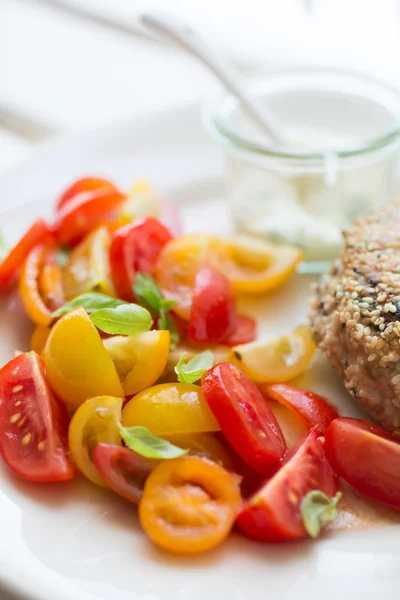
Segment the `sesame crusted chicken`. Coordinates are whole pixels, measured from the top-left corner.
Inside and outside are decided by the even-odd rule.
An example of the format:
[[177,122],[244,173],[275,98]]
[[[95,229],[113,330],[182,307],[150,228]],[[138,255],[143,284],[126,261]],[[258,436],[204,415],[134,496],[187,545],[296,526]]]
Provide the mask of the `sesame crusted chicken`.
[[329,274],[324,276],[316,288],[316,293],[312,301],[310,318],[312,331],[318,344],[334,368],[342,375],[346,388],[362,407],[385,426],[391,429],[400,428],[400,203],[393,203],[381,212],[372,214],[356,223],[344,236],[345,244],[341,257],[334,263]]

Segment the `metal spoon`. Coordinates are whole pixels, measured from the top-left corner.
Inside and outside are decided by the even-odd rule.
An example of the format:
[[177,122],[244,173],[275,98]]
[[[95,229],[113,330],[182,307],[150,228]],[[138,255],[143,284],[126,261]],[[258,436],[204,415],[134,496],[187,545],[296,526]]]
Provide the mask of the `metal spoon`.
[[203,62],[217,77],[224,85],[239,101],[246,113],[278,145],[286,145],[285,140],[284,127],[277,116],[266,106],[260,107],[247,93],[231,68],[218,56],[214,52],[190,26],[174,16],[156,12],[158,13],[143,13],[140,18],[141,23],[149,32],[180,45]]

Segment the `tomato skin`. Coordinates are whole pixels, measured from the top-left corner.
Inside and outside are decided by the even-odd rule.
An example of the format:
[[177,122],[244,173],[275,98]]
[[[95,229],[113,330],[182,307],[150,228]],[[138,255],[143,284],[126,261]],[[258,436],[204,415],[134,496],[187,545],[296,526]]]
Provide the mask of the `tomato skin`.
[[139,506],[139,517],[142,527],[153,542],[164,549],[177,554],[190,555],[200,554],[213,548],[223,541],[230,532],[241,501],[237,479],[216,463],[197,456],[186,456],[179,458],[161,462],[150,475],[146,482],[143,496]]
[[155,385],[138,393],[125,404],[122,414],[122,422],[124,426],[146,426],[153,434],[163,437],[179,434],[188,434],[218,431],[219,425],[205,399],[200,386],[192,384],[174,383]]
[[67,435],[69,419],[65,408],[56,401],[46,381],[43,362],[35,352],[29,352],[18,356],[5,365],[0,371],[0,453],[7,466],[23,479],[39,482],[51,482],[68,480],[76,476],[76,470],[68,458]]
[[50,324],[52,319],[52,312],[64,303],[64,298],[61,283],[61,271],[58,265],[55,264],[55,245],[39,244],[30,251],[22,267],[19,283],[19,289],[20,297],[26,312],[33,322],[39,325],[46,326]]
[[103,480],[111,490],[131,503],[138,504],[143,494],[144,483],[147,477],[158,464],[160,461],[148,459],[125,447],[113,444],[99,443],[95,448],[93,455],[93,462]]
[[66,201],[58,212],[56,222],[54,226],[56,237],[60,245],[68,244],[74,246],[80,241],[90,232],[97,227],[114,218],[119,208],[125,200],[125,195],[120,192],[115,188],[106,187],[102,188],[81,192]]
[[118,423],[121,417],[122,399],[110,396],[98,396],[86,400],[73,415],[69,428],[68,435],[69,446],[73,460],[80,472],[88,479],[100,487],[107,487],[106,483],[100,475],[93,461],[93,453],[96,446],[103,442],[109,444],[118,445],[122,444],[118,428]]
[[36,245],[42,242],[48,237],[53,235],[48,225],[41,219],[35,222],[8,254],[0,265],[0,293],[7,291],[16,280],[18,276],[19,270],[32,248]]
[[120,228],[112,236],[110,251],[110,261],[112,280],[118,297],[128,301],[134,301],[132,286],[137,272],[148,274],[153,274],[156,262],[162,249],[172,237],[168,229],[153,217],[144,217]]
[[234,329],[231,333],[223,342],[225,344],[229,346],[235,346],[239,344],[243,344],[248,343],[254,341],[257,335],[257,326],[256,322],[252,317],[241,315],[237,315],[235,321]]
[[118,191],[113,183],[106,179],[94,177],[85,177],[80,179],[79,179],[72,184],[64,191],[56,205],[57,211],[59,211],[67,205],[70,201],[75,200],[78,195],[87,192],[92,192],[106,189],[112,191]]
[[321,433],[325,434],[326,430],[332,421],[340,416],[337,411],[321,397],[313,392],[285,384],[265,384],[260,386],[261,391],[269,398],[275,400],[286,407],[297,415],[302,421],[306,427],[311,428],[317,425]]
[[400,478],[398,465],[400,460],[400,436],[370,422],[359,419],[341,417],[332,421],[326,432],[325,451],[332,468],[339,477],[341,477],[356,489],[367,496],[396,509],[400,509]]
[[202,378],[202,389],[207,402],[218,422],[224,435],[239,455],[256,471],[266,475],[275,467],[284,453],[286,445],[281,429],[269,406],[256,386],[249,380],[245,374],[232,364],[223,362],[210,369]]
[[307,537],[307,533],[303,524],[301,514],[301,502],[308,492],[317,489],[332,497],[338,490],[338,481],[325,456],[323,440],[320,436],[318,428],[314,427],[300,443],[290,449],[282,461],[282,466],[254,495],[247,500],[237,519],[237,524],[248,536],[262,542],[282,542]]
[[188,341],[196,343],[208,343],[215,344],[222,343],[233,332],[236,321],[236,309],[230,282],[227,279],[219,270],[205,264],[196,274],[193,294],[191,314],[188,326]]

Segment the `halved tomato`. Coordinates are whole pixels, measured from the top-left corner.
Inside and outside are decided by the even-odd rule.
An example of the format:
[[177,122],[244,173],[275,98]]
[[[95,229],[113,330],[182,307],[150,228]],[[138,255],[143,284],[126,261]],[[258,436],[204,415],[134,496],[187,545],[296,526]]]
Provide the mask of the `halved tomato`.
[[321,491],[330,497],[334,496],[338,488],[338,482],[325,456],[323,442],[316,426],[307,435],[305,439],[289,450],[279,471],[270,479],[252,496],[247,500],[237,519],[237,523],[246,534],[252,538],[264,542],[280,542],[307,537],[307,533],[302,520],[301,511],[301,504],[305,496],[312,490],[317,490]]
[[156,262],[162,249],[172,237],[168,229],[152,216],[136,220],[132,223],[121,228],[113,234],[110,249],[110,260],[112,280],[118,296],[124,300],[133,301],[134,297],[132,286],[137,272],[153,275]]
[[313,392],[285,384],[262,384],[260,388],[267,398],[270,398],[280,403],[296,414],[308,429],[318,425],[320,433],[324,434],[330,423],[339,416],[336,410],[322,398]]
[[59,211],[64,208],[69,203],[73,201],[74,203],[79,202],[79,199],[86,198],[89,193],[102,191],[106,190],[112,192],[118,192],[118,191],[115,185],[107,179],[95,177],[85,177],[80,179],[79,179],[72,184],[64,191],[56,205],[57,211]]
[[52,482],[68,480],[74,477],[76,472],[68,457],[67,436],[69,420],[66,410],[57,403],[45,379],[44,364],[35,352],[22,353],[5,365],[0,371],[0,453],[7,466],[19,476],[30,481]]
[[111,237],[106,227],[100,227],[87,236],[71,251],[68,261],[63,270],[63,284],[65,295],[68,300],[73,298],[81,294],[91,291],[97,291],[111,296],[115,295],[111,279],[109,260],[109,252],[111,241]]
[[49,325],[52,319],[52,312],[64,304],[65,302],[63,291],[61,284],[61,271],[55,260],[56,247],[52,244],[39,244],[30,251],[22,267],[19,283],[19,291],[21,300],[26,312],[33,322],[39,325],[45,326]]
[[125,405],[122,415],[123,426],[143,426],[148,428],[153,434],[161,436],[218,431],[220,428],[217,421],[209,408],[203,395],[201,387],[197,385],[178,383],[156,385],[141,392],[135,396]]
[[158,331],[155,330],[136,334],[132,336],[113,336],[103,340],[103,344],[113,361],[120,379],[123,391],[126,396],[135,394],[153,385],[162,374],[166,366],[169,352],[170,336],[169,331]]
[[160,461],[145,458],[128,448],[113,444],[103,443],[99,443],[95,448],[93,454],[93,462],[102,479],[107,485],[111,489],[117,494],[132,503],[138,504],[143,494],[144,485],[148,476],[154,468],[158,465]]
[[257,341],[233,347],[228,360],[240,368],[254,381],[258,383],[267,382],[284,382],[292,379],[301,374],[309,365],[316,351],[316,346],[310,330],[307,326],[298,326],[291,334],[280,337],[276,339]]
[[210,255],[211,264],[219,268],[231,281],[234,292],[238,294],[260,294],[265,293],[282,285],[295,271],[297,266],[302,259],[302,252],[295,247],[272,244],[266,241],[246,236],[237,236],[231,240],[220,240],[218,247]]
[[67,404],[76,408],[89,398],[106,394],[123,398],[123,393],[117,372],[114,365],[103,344],[99,334],[86,312],[80,307],[63,316],[52,328],[46,343],[44,351],[44,357],[48,379],[57,396]]
[[187,321],[190,317],[192,302],[192,296],[196,275],[199,270],[206,262],[212,237],[206,235],[198,234],[196,235],[186,235],[172,240],[166,244],[160,254],[155,267],[155,276],[166,297],[170,299],[174,300],[178,303],[174,310],[174,312]]
[[139,508],[139,516],[142,527],[153,542],[164,549],[177,554],[198,554],[209,550],[221,543],[229,534],[240,506],[241,499],[237,479],[219,465],[204,458],[192,456],[187,456],[177,459],[165,461],[156,467],[147,479]]
[[33,247],[43,242],[48,237],[53,236],[49,227],[41,218],[35,222],[16,245],[12,249],[0,264],[0,292],[4,292],[8,290],[11,285],[15,282],[18,276],[20,267]]
[[101,487],[108,487],[99,474],[93,461],[93,454],[97,445],[102,442],[115,445],[122,444],[118,428],[118,424],[121,417],[122,399],[110,396],[98,396],[85,401],[74,414],[70,424],[68,437],[70,450],[74,461],[81,473],[91,481]]
[[190,318],[187,331],[188,335],[188,341],[194,343],[208,343],[215,344],[222,343],[233,333],[236,322],[236,309],[230,283],[224,275],[216,269],[205,264],[199,270],[195,278]]
[[224,340],[224,344],[231,346],[235,346],[241,344],[245,344],[254,341],[257,335],[257,325],[255,320],[251,317],[243,315],[236,315],[235,323],[234,328],[230,335]]
[[98,187],[89,185],[86,180],[74,184],[76,189],[70,188],[65,194],[60,201],[54,230],[60,245],[68,244],[74,246],[81,240],[91,231],[97,227],[109,221],[113,220],[117,214],[119,208],[127,197],[118,190],[111,184]]
[[367,496],[394,508],[400,509],[400,436],[368,421],[344,417],[333,420],[326,431],[325,451],[332,468],[338,476],[342,478],[359,491]]
[[246,375],[233,365],[229,363],[221,363],[211,369],[203,376],[202,389],[207,402],[218,422],[224,435],[236,451],[252,468],[263,474],[268,474],[276,466],[286,449],[286,444],[280,427],[269,406],[256,386],[248,379]]

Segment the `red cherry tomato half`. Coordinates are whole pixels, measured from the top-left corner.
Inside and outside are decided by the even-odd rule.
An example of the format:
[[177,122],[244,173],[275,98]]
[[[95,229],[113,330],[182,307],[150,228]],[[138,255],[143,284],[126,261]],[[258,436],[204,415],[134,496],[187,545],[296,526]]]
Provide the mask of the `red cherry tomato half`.
[[56,206],[57,210],[58,211],[71,201],[77,199],[79,194],[101,190],[109,190],[117,193],[118,191],[115,185],[107,179],[94,177],[85,177],[76,181],[65,190],[61,196]]
[[329,425],[326,434],[325,453],[334,471],[356,489],[365,495],[389,506],[400,509],[400,436],[367,421],[350,418],[338,418]]
[[270,479],[251,497],[247,500],[237,519],[237,523],[248,536],[262,542],[280,542],[307,537],[301,515],[301,502],[310,491],[317,489],[331,497],[337,492],[338,482],[325,456],[323,442],[317,427],[314,427],[301,442],[290,450],[285,458],[279,471]]
[[96,446],[93,455],[93,461],[104,482],[117,494],[134,504],[138,504],[143,494],[144,483],[147,477],[160,461],[156,460],[147,459],[128,448],[112,444],[101,443]]
[[190,319],[188,325],[188,341],[196,343],[205,343],[216,344],[220,343],[228,337],[232,333],[235,326],[236,318],[236,310],[230,282],[220,271],[208,265],[203,265],[196,275],[194,287]]
[[132,286],[137,272],[152,274],[160,252],[167,242],[172,239],[172,235],[166,227],[153,217],[145,217],[136,220],[132,223],[122,227],[113,234],[110,249],[110,261],[112,280],[118,297],[130,301],[134,300]]
[[261,391],[268,397],[280,403],[296,414],[308,429],[315,426],[319,427],[320,432],[324,434],[330,423],[339,416],[336,410],[322,398],[313,392],[284,384],[264,384],[260,386]]
[[111,184],[102,187],[88,186],[84,189],[84,184],[77,182],[68,189],[59,201],[59,209],[57,212],[57,218],[54,228],[58,240],[61,245],[66,244],[75,245],[92,230],[98,226],[113,219],[118,210],[127,197],[118,190]]
[[268,474],[276,466],[286,449],[284,437],[277,421],[270,408],[256,385],[249,380],[245,374],[232,364],[223,362],[210,369],[204,376],[202,382],[202,390],[209,406],[220,426],[224,435],[239,455],[255,470],[263,474]]
[[235,320],[235,324],[233,330],[229,336],[222,342],[229,346],[235,346],[237,345],[251,342],[255,340],[257,333],[257,326],[256,322],[253,318],[246,316],[241,315],[237,315]]
[[5,292],[14,283],[18,276],[19,270],[32,248],[52,235],[49,227],[43,220],[39,219],[34,223],[12,250],[8,254],[0,265],[0,292]]
[[46,381],[43,362],[34,351],[17,356],[0,370],[0,453],[7,466],[18,475],[27,480],[33,481],[50,482],[70,480],[77,472],[68,458],[67,437],[69,419],[65,408],[57,403]]

